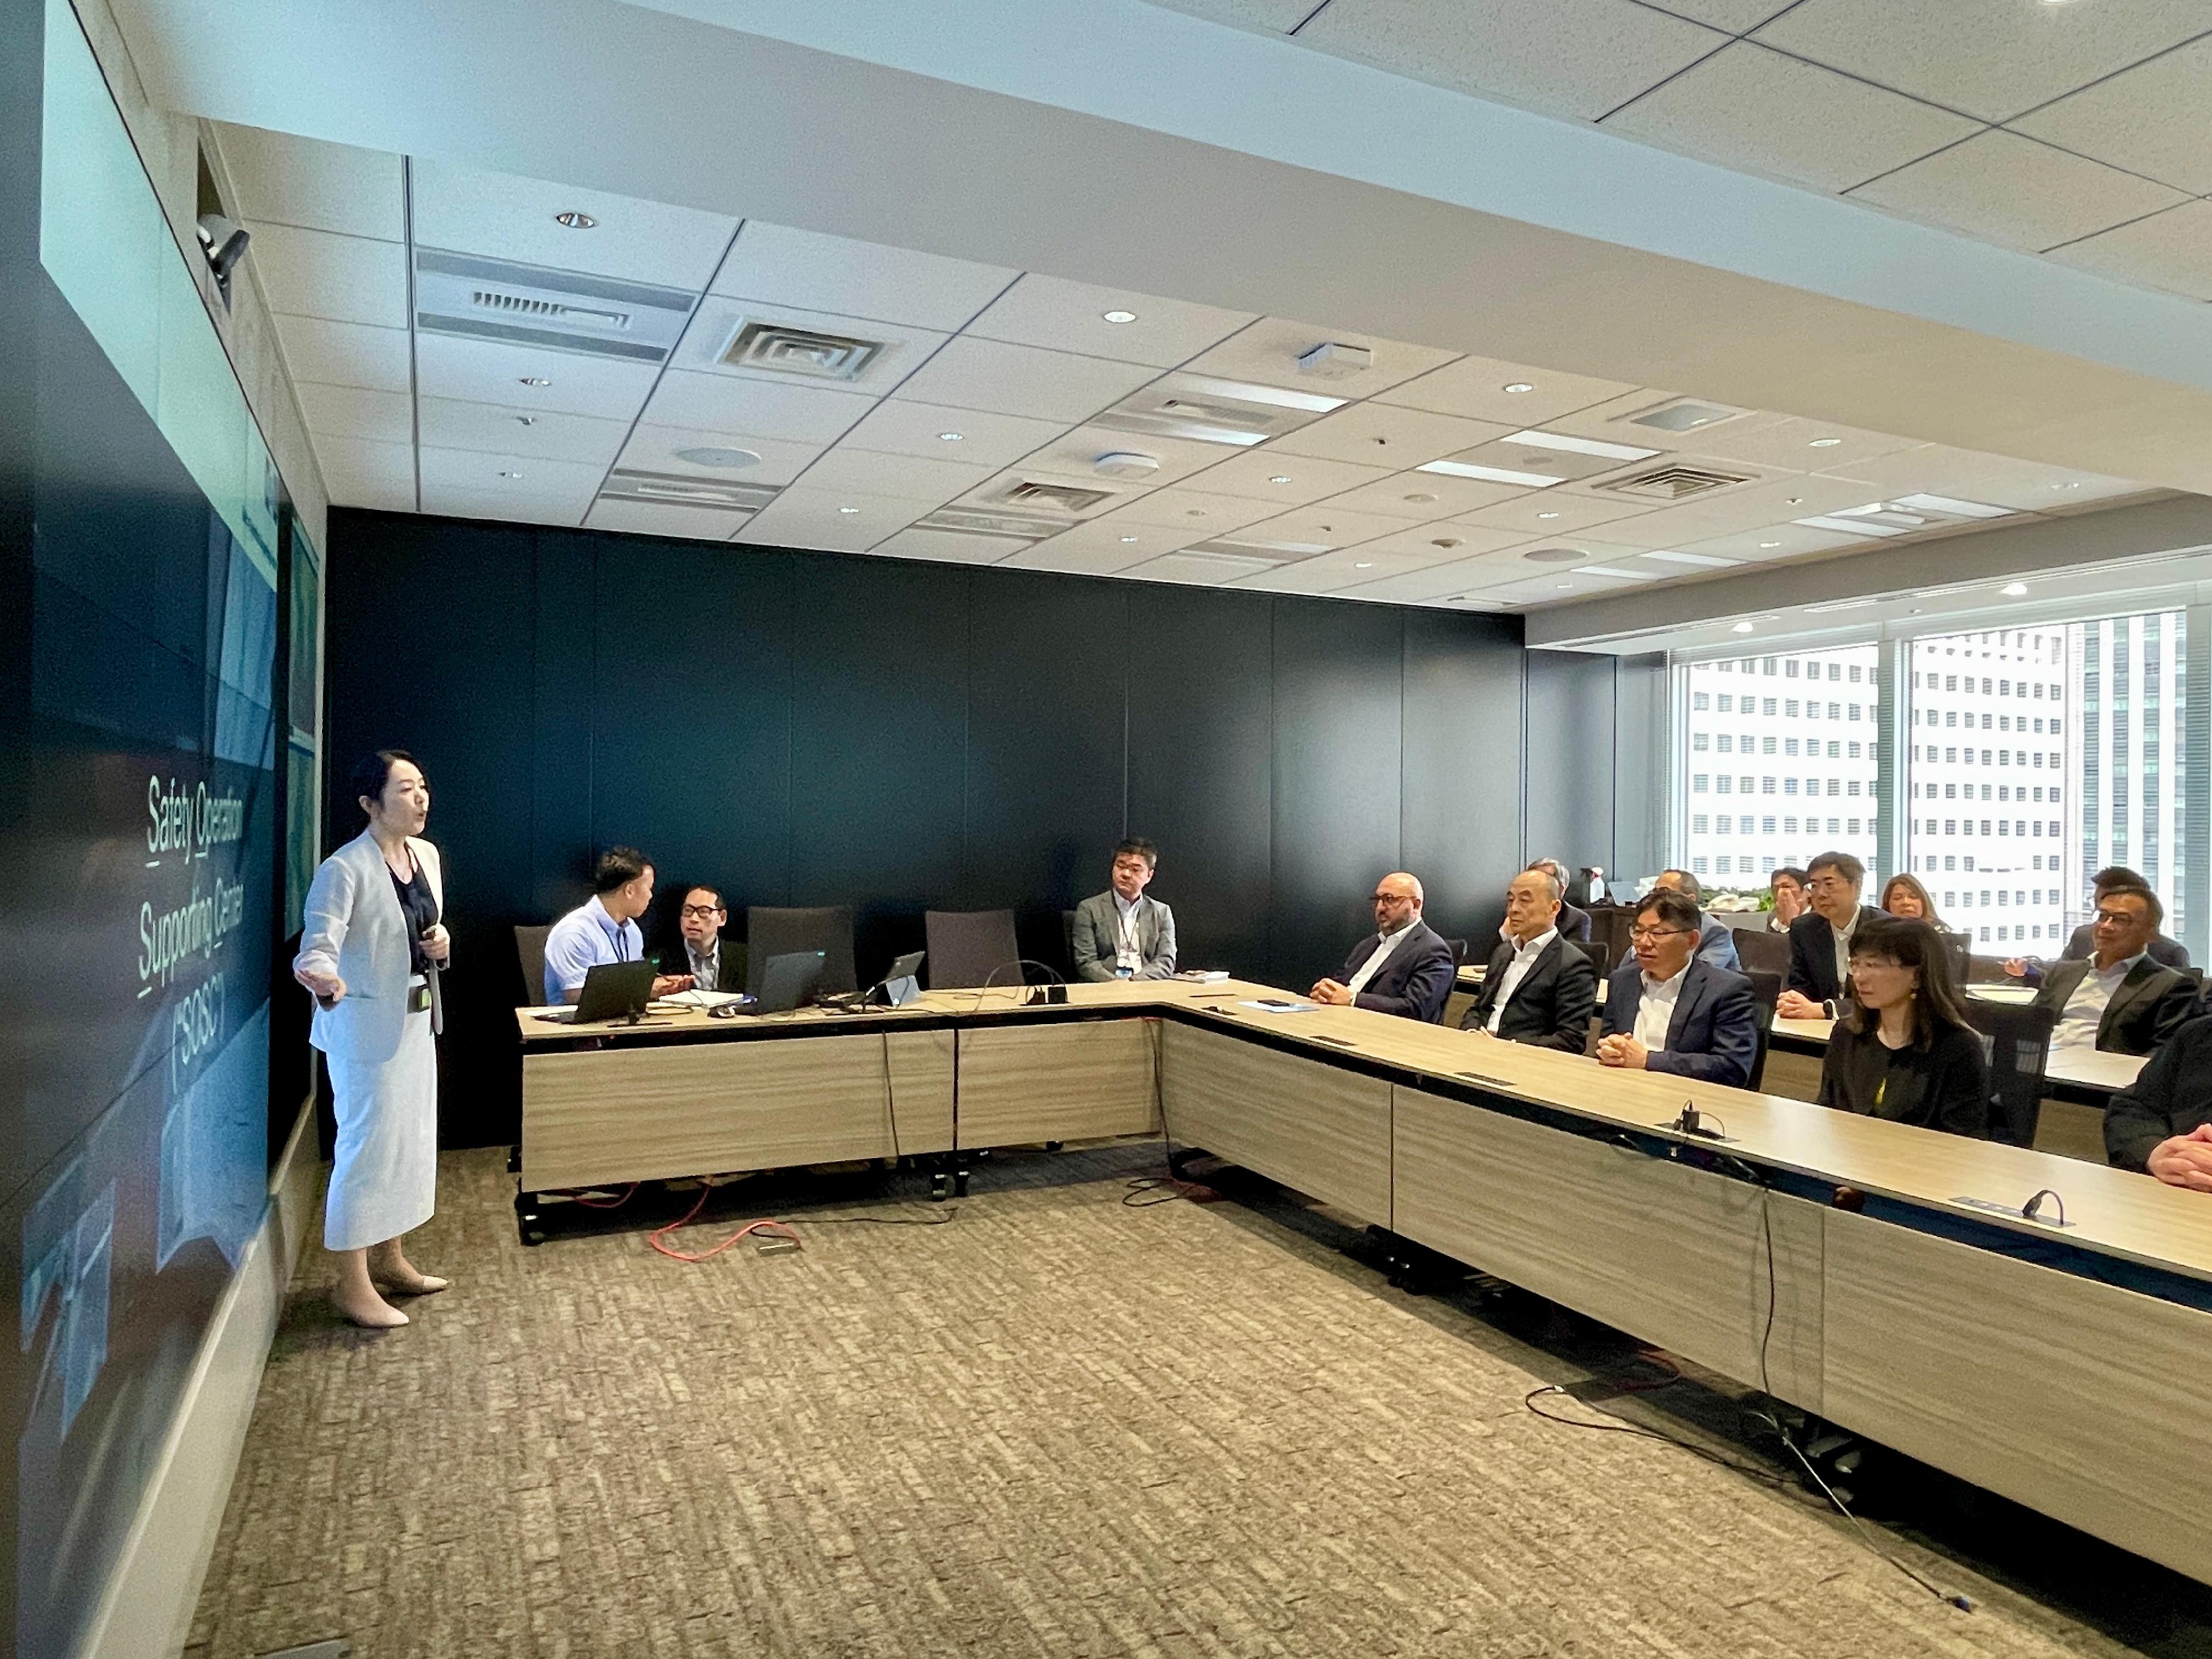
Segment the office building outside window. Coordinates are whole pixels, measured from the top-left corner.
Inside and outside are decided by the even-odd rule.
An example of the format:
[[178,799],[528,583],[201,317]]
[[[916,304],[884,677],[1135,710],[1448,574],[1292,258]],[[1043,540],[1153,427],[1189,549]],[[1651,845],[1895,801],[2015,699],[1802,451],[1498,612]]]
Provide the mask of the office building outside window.
[[1685,669],[1684,860],[1710,890],[1765,891],[1769,872],[1780,865],[1800,865],[1822,850],[1848,851],[1873,868],[1876,838],[1877,648],[1871,644],[1696,663]]
[[2078,811],[2067,821],[2069,921],[2077,923],[2089,915],[2088,878],[2098,868],[2123,865],[2142,874],[2166,906],[2166,933],[2178,936],[2192,896],[2185,890],[2184,723],[2186,686],[2185,613],[2176,611],[2077,624],[2069,630],[2074,654],[2069,697],[2081,713],[2067,752]]

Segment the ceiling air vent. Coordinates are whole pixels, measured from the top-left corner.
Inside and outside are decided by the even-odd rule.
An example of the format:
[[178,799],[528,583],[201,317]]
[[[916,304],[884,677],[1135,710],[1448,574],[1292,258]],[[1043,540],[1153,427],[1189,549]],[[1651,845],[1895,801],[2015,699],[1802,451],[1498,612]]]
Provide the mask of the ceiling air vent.
[[1091,424],[1121,431],[1247,447],[1296,428],[1345,404],[1345,399],[1333,396],[1180,373],[1148,386],[1095,418]]
[[600,499],[670,504],[750,514],[772,501],[779,492],[775,486],[620,469],[611,471],[600,492]]
[[1631,423],[1672,433],[1682,433],[1704,429],[1743,416],[1747,410],[1680,397],[1645,409],[1624,418]]
[[854,380],[887,349],[885,342],[817,331],[772,321],[750,321],[740,325],[719,359],[728,367],[833,380]]
[[1167,556],[1182,567],[1196,566],[1196,572],[1224,582],[1277,568],[1279,561],[1218,550],[1217,544],[1208,544]]
[[944,507],[915,520],[915,528],[998,538],[1012,541],[1029,542],[1050,538],[1067,528],[1063,520],[964,507]]
[[1244,562],[1258,568],[1271,568],[1334,550],[1329,545],[1224,535],[1194,544],[1185,552]]
[[1731,474],[1680,464],[1672,464],[1595,486],[1607,491],[1663,501],[1676,501],[1751,482],[1751,475]]
[[1026,479],[1018,481],[999,494],[999,501],[1012,506],[1025,506],[1079,516],[1115,499],[1115,492],[1060,483],[1046,483]]
[[664,362],[683,332],[697,296],[689,292],[421,247],[416,253],[417,326],[426,332],[464,336],[652,363]]

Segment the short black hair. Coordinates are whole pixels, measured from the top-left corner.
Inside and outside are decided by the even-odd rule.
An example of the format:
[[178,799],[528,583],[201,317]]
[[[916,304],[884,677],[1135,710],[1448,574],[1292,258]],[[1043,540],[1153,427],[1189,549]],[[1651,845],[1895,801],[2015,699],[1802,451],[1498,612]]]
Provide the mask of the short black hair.
[[356,799],[364,797],[380,801],[388,782],[391,769],[394,762],[421,765],[410,752],[396,748],[379,749],[359,760],[352,769],[351,782]]
[[1693,904],[1702,904],[1702,885],[1696,875],[1688,871],[1676,867],[1671,867],[1660,872],[1663,876],[1671,875],[1678,878],[1678,890],[1691,899]]
[[2093,891],[2100,893],[2115,887],[2149,888],[2147,878],[2128,867],[2114,866],[2100,869],[2091,878]]
[[1699,905],[1688,893],[1676,890],[1655,888],[1638,900],[1633,915],[1639,917],[1648,911],[1656,913],[1661,921],[1672,929],[1692,933],[1701,931],[1703,918]]
[[1141,856],[1149,866],[1156,868],[1158,856],[1156,846],[1148,840],[1141,837],[1127,837],[1118,842],[1114,850],[1115,859],[1126,855]]
[[603,895],[617,890],[653,868],[650,860],[635,848],[617,846],[609,848],[599,856],[594,869],[593,887],[595,894]]
[[1840,851],[1829,851],[1817,854],[1809,861],[1808,871],[1814,873],[1825,867],[1833,869],[1854,887],[1855,890],[1863,889],[1865,874],[1864,865],[1852,854]]
[[[1849,956],[1885,959],[1918,971],[1919,983],[1914,996],[1914,1044],[1923,1051],[1929,1047],[1942,1025],[1972,1030],[1962,1000],[1951,950],[1931,924],[1918,919],[1893,917],[1886,914],[1865,919],[1853,930]],[[1855,1007],[1844,1020],[1857,1035],[1870,1036],[1879,1025],[1879,1016],[1872,1008]]]
[[1786,877],[1795,881],[1802,888],[1809,879],[1808,872],[1801,867],[1785,865],[1778,866],[1769,873],[1770,889],[1776,879]]
[[718,910],[726,908],[723,894],[719,888],[710,883],[696,881],[689,884],[681,890],[680,897],[687,900],[693,892],[703,890],[710,894]]
[[2122,896],[2137,897],[2145,901],[2149,919],[2154,927],[2162,927],[2164,917],[2163,905],[2156,894],[2146,884],[2115,883],[2098,888],[2097,897],[2101,900]]

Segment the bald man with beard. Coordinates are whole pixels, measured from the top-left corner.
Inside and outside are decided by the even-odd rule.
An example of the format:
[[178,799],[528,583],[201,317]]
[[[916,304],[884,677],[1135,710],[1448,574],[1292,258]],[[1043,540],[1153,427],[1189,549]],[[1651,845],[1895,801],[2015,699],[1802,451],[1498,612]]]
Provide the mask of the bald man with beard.
[[1450,946],[1421,918],[1425,895],[1417,878],[1402,872],[1384,876],[1371,896],[1377,931],[1354,947],[1344,968],[1342,979],[1325,978],[1316,983],[1310,994],[1315,1001],[1334,1006],[1352,1006],[1431,1023],[1439,1022],[1457,969]]

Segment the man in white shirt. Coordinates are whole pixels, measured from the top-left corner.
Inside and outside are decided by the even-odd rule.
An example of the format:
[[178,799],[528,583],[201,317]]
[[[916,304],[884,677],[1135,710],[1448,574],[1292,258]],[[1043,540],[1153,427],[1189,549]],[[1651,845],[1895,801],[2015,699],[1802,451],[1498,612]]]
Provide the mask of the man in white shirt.
[[1322,978],[1309,994],[1319,1003],[1352,1006],[1431,1023],[1440,1020],[1457,968],[1450,946],[1421,918],[1425,896],[1420,882],[1408,872],[1392,872],[1377,883],[1372,900],[1378,931],[1355,945],[1340,978]]
[[2197,1005],[2197,987],[2187,975],[2153,960],[2148,951],[2164,919],[2160,900],[2146,887],[2116,886],[2098,894],[2092,956],[2086,961],[2065,959],[2047,966],[2036,1003],[2057,1013],[2050,1045],[2053,1054],[2097,1051],[2148,1054],[2192,1015]]
[[1462,1022],[1461,1029],[1577,1054],[1583,1053],[1596,995],[1595,971],[1590,957],[1578,945],[1561,939],[1556,924],[1563,896],[1558,881],[1546,871],[1528,870],[1518,874],[1509,885],[1501,942],[1490,959],[1482,990]]
[[680,948],[661,953],[662,965],[690,975],[695,988],[707,991],[742,992],[742,973],[735,953],[724,954],[720,931],[729,919],[726,906],[718,889],[697,883],[685,890],[679,910]]
[[1777,1012],[1786,1018],[1836,1018],[1840,1003],[1850,994],[1850,943],[1861,921],[1883,914],[1860,902],[1865,867],[1856,857],[1843,852],[1824,852],[1813,859],[1808,867],[1807,892],[1810,907],[1790,927],[1791,963]]
[[1699,911],[1694,902],[1679,891],[1658,888],[1639,901],[1630,937],[1636,958],[1612,975],[1595,1058],[1606,1066],[1668,1073],[1734,1087],[1747,1086],[1758,1050],[1758,1010],[1750,981],[1741,974],[1718,968],[1698,955]]
[[[594,870],[594,896],[554,923],[545,942],[544,988],[548,1004],[577,1003],[591,966],[642,959],[643,938],[635,921],[651,907],[654,874],[652,864],[633,848],[616,847],[602,854]],[[690,975],[656,975],[651,994],[661,997],[691,987]]]
[[1071,954],[1079,979],[1102,982],[1119,979],[1164,979],[1176,973],[1177,954],[1174,918],[1170,908],[1145,893],[1157,870],[1158,849],[1146,839],[1123,840],[1114,850],[1108,891],[1085,899],[1075,908],[1071,926]]

